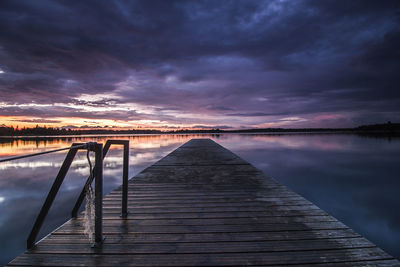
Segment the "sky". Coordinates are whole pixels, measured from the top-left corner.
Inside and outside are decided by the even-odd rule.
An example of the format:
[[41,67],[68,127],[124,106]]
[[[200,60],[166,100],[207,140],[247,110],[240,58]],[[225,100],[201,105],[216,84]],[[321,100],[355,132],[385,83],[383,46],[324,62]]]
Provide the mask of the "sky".
[[294,1],[277,0],[195,1],[139,1],[95,0],[91,1],[1,0],[0,5],[0,125],[27,127],[37,125],[51,127],[92,128],[100,127],[169,129],[192,128],[212,128],[229,129],[279,127],[287,128],[320,127],[352,127],[360,125],[400,121],[400,26],[400,1],[353,0],[349,1],[326,0]]

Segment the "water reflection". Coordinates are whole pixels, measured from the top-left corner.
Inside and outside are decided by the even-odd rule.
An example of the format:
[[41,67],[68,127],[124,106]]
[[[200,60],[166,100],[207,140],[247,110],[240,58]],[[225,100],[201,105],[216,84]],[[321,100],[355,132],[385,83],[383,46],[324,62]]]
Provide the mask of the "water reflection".
[[[24,251],[26,239],[43,202],[65,157],[66,152],[57,152],[32,158],[0,163],[0,240],[3,240],[0,244],[0,265],[3,265],[20,253]],[[105,143],[109,139],[130,139],[130,164],[129,175],[133,176],[165,155],[193,136],[171,135],[167,136],[137,136],[125,137],[117,136],[105,137],[91,136],[42,139],[0,139],[0,158],[20,155],[70,146],[73,142],[87,142],[92,141]],[[83,186],[85,180],[89,173],[89,168],[85,151],[80,151],[73,162],[66,178],[43,226],[40,237],[42,237],[68,219],[74,203]],[[116,146],[111,147],[104,161],[104,192],[107,193],[121,184],[122,170],[122,146]]]
[[[130,176],[134,175],[161,158],[191,138],[211,138],[234,152],[279,181],[288,186],[361,233],[393,255],[400,257],[400,215],[396,212],[400,206],[397,190],[400,184],[398,177],[399,172],[400,144],[399,140],[388,141],[383,139],[365,138],[353,135],[300,135],[223,134],[219,135],[150,135],[136,136],[87,136],[75,137],[23,139],[0,139],[0,158],[65,147],[74,142],[85,142],[92,141],[105,143],[106,139],[130,139]],[[26,238],[52,183],[65,156],[65,151],[0,164],[0,252],[0,266],[5,264],[24,250]],[[69,218],[69,214],[89,172],[86,153],[82,151],[78,153],[43,227],[41,237],[61,224]],[[121,184],[122,170],[122,146],[112,146],[104,162],[104,193],[108,192]]]
[[221,144],[230,149],[266,173],[305,197],[375,243],[394,256],[400,259],[400,215],[397,211],[400,207],[400,199],[398,195],[400,166],[398,162],[400,155],[400,143],[399,139],[389,142],[385,139],[367,138],[351,135],[287,135],[276,137],[265,135],[258,136],[237,136],[218,140]]

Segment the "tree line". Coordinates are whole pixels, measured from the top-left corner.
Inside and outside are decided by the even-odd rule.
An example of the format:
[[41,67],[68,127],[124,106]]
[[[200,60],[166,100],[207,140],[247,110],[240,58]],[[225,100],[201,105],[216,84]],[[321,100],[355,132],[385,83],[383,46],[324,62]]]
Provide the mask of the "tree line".
[[297,128],[293,129],[281,128],[261,128],[251,129],[229,130],[222,130],[217,128],[213,129],[202,129],[198,130],[190,129],[184,129],[164,131],[152,129],[128,129],[120,130],[103,128],[95,129],[76,129],[39,126],[29,128],[25,127],[22,128],[2,125],[0,128],[0,136],[28,136],[71,135],[100,134],[175,134],[210,133],[279,133],[292,132],[299,133],[303,132],[308,133],[335,132],[361,133],[359,134],[368,133],[375,134],[396,135],[400,135],[400,123],[393,123],[389,122],[383,124],[365,125],[352,128]]

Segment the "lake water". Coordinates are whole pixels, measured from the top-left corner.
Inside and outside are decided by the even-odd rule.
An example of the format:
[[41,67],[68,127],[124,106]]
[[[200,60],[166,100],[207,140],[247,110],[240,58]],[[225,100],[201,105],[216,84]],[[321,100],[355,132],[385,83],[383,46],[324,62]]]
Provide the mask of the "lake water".
[[[400,199],[399,195],[400,183],[400,139],[371,138],[354,135],[324,134],[288,134],[282,135],[260,134],[231,134],[205,135],[155,135],[135,136],[46,138],[38,139],[0,139],[0,158],[8,157],[65,147],[74,142],[85,142],[92,141],[105,143],[106,139],[130,139],[130,177],[136,174],[192,138],[210,138],[224,146],[280,182],[314,203],[352,228],[394,256],[400,259]],[[26,240],[36,217],[66,154],[65,151],[0,164],[0,265],[3,265],[25,250]],[[78,153],[43,226],[40,237],[42,237],[70,218],[70,212],[89,172],[86,153],[82,151]],[[104,192],[107,193],[121,184],[122,170],[122,149],[115,145],[107,155],[104,164]]]

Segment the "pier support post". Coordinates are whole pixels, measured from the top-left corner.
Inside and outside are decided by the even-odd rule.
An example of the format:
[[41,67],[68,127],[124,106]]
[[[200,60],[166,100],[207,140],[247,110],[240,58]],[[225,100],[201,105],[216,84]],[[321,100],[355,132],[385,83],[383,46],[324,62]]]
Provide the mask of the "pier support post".
[[122,192],[122,208],[121,217],[127,217],[128,213],[127,209],[128,195],[128,181],[129,161],[129,140],[123,142],[124,147],[123,156],[123,173]]
[[103,191],[103,148],[102,144],[96,143],[94,144],[95,160],[94,174],[95,178],[95,246],[100,245],[103,241],[102,222],[103,212],[102,207],[103,203],[102,199]]

